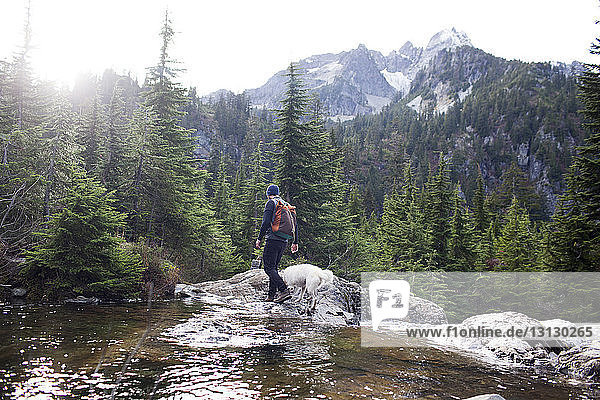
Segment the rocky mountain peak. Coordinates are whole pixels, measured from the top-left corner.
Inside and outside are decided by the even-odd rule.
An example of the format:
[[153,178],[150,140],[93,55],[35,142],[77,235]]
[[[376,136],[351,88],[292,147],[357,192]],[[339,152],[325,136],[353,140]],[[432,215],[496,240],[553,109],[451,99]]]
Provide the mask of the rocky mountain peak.
[[[452,28],[437,33],[431,39],[426,48],[416,47],[408,40],[399,49],[391,52],[386,57],[378,51],[368,49],[364,43],[359,44],[356,48],[336,54],[327,54],[315,55],[299,61],[299,67],[305,71],[304,79],[307,87],[319,95],[329,115],[335,120],[339,118],[346,119],[362,114],[378,112],[398,96],[405,96],[409,93],[412,83],[419,71],[428,68],[431,62],[441,50],[454,48],[466,45],[471,46],[471,41],[465,33]],[[284,70],[276,74],[262,87],[247,91],[256,106],[271,108],[277,107],[285,89]]]
[[430,40],[426,47],[425,51],[430,52],[434,51],[436,52],[442,49],[449,49],[464,46],[473,46],[468,36],[463,31],[457,31],[454,27],[452,28],[443,30],[435,34]]

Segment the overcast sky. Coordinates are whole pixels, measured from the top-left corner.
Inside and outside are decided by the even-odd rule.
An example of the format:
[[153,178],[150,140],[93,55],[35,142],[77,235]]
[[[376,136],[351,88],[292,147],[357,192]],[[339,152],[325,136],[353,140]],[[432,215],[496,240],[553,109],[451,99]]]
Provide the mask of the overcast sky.
[[[497,1],[475,0],[314,0],[212,0],[206,1],[158,0],[32,0],[33,66],[38,76],[71,84],[79,72],[101,73],[105,68],[112,68],[119,73],[132,73],[142,83],[146,67],[156,63],[160,46],[158,35],[165,9],[168,7],[176,34],[172,54],[187,70],[179,79],[187,86],[196,86],[200,95],[222,88],[239,91],[260,86],[276,72],[285,68],[289,63],[315,54],[339,52],[355,48],[362,42],[370,49],[387,53],[402,46],[408,39],[418,46],[425,46],[432,35],[443,29],[453,27],[466,33],[476,47],[500,57],[530,61],[584,61],[600,63],[598,59],[589,55],[589,45],[599,33],[600,0],[510,0]],[[0,59],[9,59],[22,42],[26,0],[0,0]]]

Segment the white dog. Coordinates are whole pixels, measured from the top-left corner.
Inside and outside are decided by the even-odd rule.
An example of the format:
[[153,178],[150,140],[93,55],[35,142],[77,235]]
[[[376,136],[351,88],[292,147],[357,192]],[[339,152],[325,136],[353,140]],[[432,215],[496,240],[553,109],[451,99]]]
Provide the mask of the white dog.
[[301,292],[299,302],[303,297],[305,292],[308,292],[311,297],[311,303],[308,309],[311,311],[315,309],[317,301],[317,296],[316,296],[318,288],[327,283],[331,283],[333,279],[333,273],[329,270],[324,270],[316,266],[309,264],[299,264],[288,267],[279,273],[280,275],[286,284],[286,285],[301,288]]

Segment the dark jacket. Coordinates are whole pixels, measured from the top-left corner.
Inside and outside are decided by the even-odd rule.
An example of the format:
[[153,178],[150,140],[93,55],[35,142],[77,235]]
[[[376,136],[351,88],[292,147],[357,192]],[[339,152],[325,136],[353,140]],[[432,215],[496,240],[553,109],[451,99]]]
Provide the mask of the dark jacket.
[[[270,199],[266,202],[265,206],[262,222],[258,239],[262,240],[265,235],[267,240],[277,240],[287,242],[287,239],[281,237],[276,235],[272,231],[271,225],[273,218],[273,214],[275,210],[275,199]],[[298,228],[296,223],[294,235],[294,239],[293,243],[296,244],[298,243]]]

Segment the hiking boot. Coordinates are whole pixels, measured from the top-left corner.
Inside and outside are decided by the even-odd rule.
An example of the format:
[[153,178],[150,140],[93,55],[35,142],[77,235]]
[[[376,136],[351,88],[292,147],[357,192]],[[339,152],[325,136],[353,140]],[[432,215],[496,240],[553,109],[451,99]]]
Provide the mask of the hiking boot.
[[290,292],[289,288],[281,292],[275,297],[274,302],[277,303],[282,303],[287,300],[291,298],[292,296],[291,292]]

